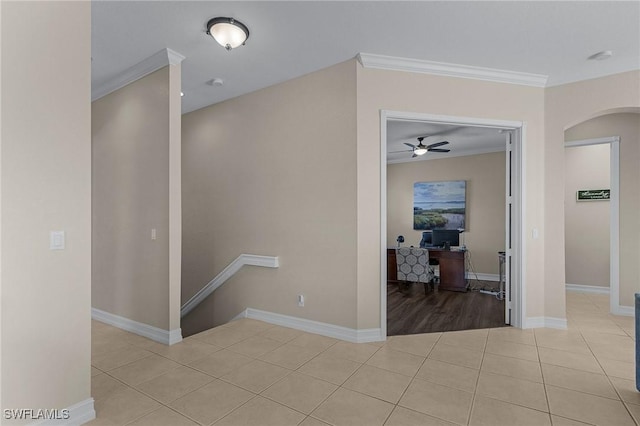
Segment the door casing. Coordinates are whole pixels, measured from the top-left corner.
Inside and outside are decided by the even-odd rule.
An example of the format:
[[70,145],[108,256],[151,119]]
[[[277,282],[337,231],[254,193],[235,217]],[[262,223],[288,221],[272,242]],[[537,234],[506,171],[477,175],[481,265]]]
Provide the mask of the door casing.
[[525,255],[524,212],[525,164],[524,159],[526,131],[526,123],[520,121],[498,120],[479,118],[428,114],[386,110],[381,110],[380,114],[381,132],[380,155],[380,297],[380,327],[382,336],[386,336],[387,329],[387,218],[387,122],[391,120],[424,121],[463,126],[488,127],[505,130],[512,134],[512,155],[511,174],[507,169],[506,203],[511,196],[512,207],[511,214],[511,222],[506,216],[505,249],[511,246],[510,267],[505,267],[507,278],[506,286],[511,285],[510,300],[505,300],[505,317],[511,308],[511,325],[520,328],[525,324],[526,312],[526,294],[525,265],[523,261]]

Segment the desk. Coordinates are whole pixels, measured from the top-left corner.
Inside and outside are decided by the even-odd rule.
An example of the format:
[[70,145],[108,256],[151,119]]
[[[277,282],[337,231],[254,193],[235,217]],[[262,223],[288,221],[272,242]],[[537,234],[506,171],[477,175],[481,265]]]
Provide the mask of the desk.
[[[467,285],[465,274],[465,252],[456,250],[448,250],[428,248],[429,258],[438,260],[439,264],[440,278],[439,289],[454,291],[466,291]],[[388,281],[397,281],[396,248],[388,248],[387,253],[387,267]]]

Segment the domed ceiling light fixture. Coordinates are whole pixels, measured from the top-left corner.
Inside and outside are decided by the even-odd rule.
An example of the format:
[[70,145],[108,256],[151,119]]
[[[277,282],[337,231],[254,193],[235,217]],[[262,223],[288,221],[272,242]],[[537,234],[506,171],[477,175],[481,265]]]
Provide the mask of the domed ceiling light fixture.
[[588,57],[589,60],[596,60],[600,61],[609,59],[613,56],[613,52],[610,50],[605,50],[596,53]]
[[207,26],[207,34],[211,35],[216,41],[228,51],[245,44],[249,36],[249,31],[247,26],[233,18],[223,17],[217,17],[208,21]]

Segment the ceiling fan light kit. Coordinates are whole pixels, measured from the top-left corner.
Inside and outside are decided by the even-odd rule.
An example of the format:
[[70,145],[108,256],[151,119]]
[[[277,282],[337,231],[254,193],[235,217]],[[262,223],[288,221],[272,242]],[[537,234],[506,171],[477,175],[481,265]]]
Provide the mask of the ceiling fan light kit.
[[397,151],[393,153],[402,152],[412,152],[412,158],[426,154],[428,152],[433,152],[446,153],[451,151],[448,149],[437,148],[439,147],[451,143],[447,141],[443,141],[431,144],[424,146],[423,141],[427,136],[419,137],[417,139],[419,143],[418,145],[414,145],[406,142],[404,144],[410,147],[412,150],[401,151]]
[[245,44],[249,36],[249,31],[246,25],[241,22],[229,17],[217,17],[208,21],[206,33],[210,35],[222,46],[228,51]]
[[413,152],[418,156],[426,154],[428,151],[427,147],[423,145],[420,143],[419,145],[415,147]]

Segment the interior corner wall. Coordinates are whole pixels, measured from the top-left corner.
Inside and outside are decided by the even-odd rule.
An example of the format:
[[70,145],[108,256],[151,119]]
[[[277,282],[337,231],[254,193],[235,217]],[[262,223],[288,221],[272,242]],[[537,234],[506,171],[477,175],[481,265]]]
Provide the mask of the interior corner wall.
[[610,189],[610,144],[601,144],[566,148],[565,153],[565,262],[566,280],[567,284],[609,287],[610,279],[610,204],[609,200],[587,201],[577,201],[577,190],[594,189]]
[[[93,173],[92,222],[93,240],[92,307],[135,321],[169,331],[174,330],[179,316],[179,301],[176,296],[179,291],[180,258],[175,259],[181,243],[179,206],[180,198],[180,108],[175,106],[175,98],[180,96],[180,65],[169,65],[99,99],[92,103],[92,153]],[[155,229],[155,240],[151,235]]]
[[[241,254],[279,256],[280,266],[276,269],[245,266],[182,320],[182,328],[186,335],[226,322],[248,307],[355,329],[356,273],[356,103],[355,59],[301,77],[183,115],[183,253],[182,298],[183,304]],[[305,307],[297,307],[297,294],[305,295]]]
[[[619,244],[619,260],[620,304],[624,306],[634,306],[634,293],[640,291],[640,228],[640,194],[638,190],[640,184],[640,141],[640,109],[635,113],[621,113],[607,114],[588,120],[570,128],[565,131],[565,140],[587,139],[611,136],[620,136],[620,158],[619,173],[620,181],[619,220],[620,233]],[[609,145],[605,144],[603,149],[609,150]],[[606,270],[608,280],[608,264]],[[567,276],[567,282],[571,282]]]
[[523,260],[526,273],[526,315],[530,317],[542,316],[544,311],[544,253],[541,239],[533,239],[531,230],[537,227],[544,236],[543,212],[544,196],[542,183],[544,163],[544,89],[540,88],[424,74],[363,68],[358,65],[357,74],[357,112],[358,252],[358,328],[371,328],[380,326],[381,269],[380,214],[380,111],[385,110],[526,122],[526,128],[524,152],[523,156],[527,173],[524,191],[525,237],[523,244],[527,255]]
[[[565,131],[583,121],[608,113],[618,112],[627,108],[640,108],[640,71],[631,71],[605,77],[547,88],[545,92],[545,136],[544,153],[545,223],[547,236],[564,235],[564,220],[557,220],[558,217],[564,217],[564,153]],[[549,317],[565,317],[565,293],[558,290],[565,286],[565,248],[564,241],[557,238],[547,238],[545,242],[544,253],[545,281],[545,315]],[[635,262],[638,262],[639,256],[636,252]]]
[[[1,28],[2,50],[1,164],[1,265],[2,297],[1,301],[2,409],[62,409],[90,399],[91,186],[90,100],[91,2],[2,2]],[[65,250],[49,250],[50,231],[65,231]],[[3,415],[2,424],[12,424]]]
[[466,230],[460,237],[469,250],[468,254],[472,260],[474,273],[499,275],[497,251],[503,251],[505,243],[505,152],[498,152],[486,154],[393,164],[387,165],[387,247],[395,247],[397,235],[405,236],[405,245],[418,246],[422,236],[422,231],[413,229],[413,187],[416,182],[457,180],[466,180]]

